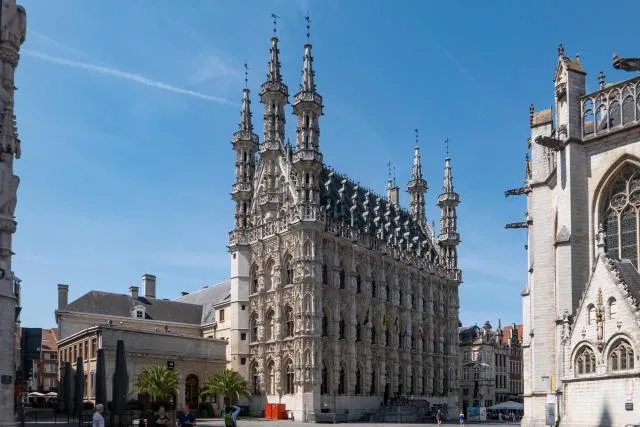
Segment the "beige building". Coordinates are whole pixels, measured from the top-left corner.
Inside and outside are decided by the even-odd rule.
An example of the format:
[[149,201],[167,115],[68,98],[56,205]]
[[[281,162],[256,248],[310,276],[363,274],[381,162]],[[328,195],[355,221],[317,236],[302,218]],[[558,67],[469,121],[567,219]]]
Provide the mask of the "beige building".
[[156,298],[156,276],[145,274],[142,280],[142,294],[137,287],[130,287],[129,294],[119,294],[97,291],[91,291],[68,304],[68,285],[58,285],[58,309],[55,314],[59,332],[58,347],[58,359],[60,363],[70,362],[75,370],[78,356],[83,358],[85,378],[85,399],[93,402],[95,395],[96,354],[98,349],[104,349],[107,384],[107,397],[111,398],[111,379],[114,372],[116,344],[118,340],[124,340],[129,380],[129,393],[134,392],[134,377],[147,366],[154,365],[168,366],[170,362],[179,375],[181,385],[177,400],[178,405],[188,404],[196,408],[200,400],[199,391],[207,377],[225,368],[227,363],[226,353],[227,342],[208,335],[203,335],[203,326],[211,317],[205,306]]
[[488,321],[481,327],[476,325],[469,327],[461,327],[459,331],[459,350],[461,377],[459,383],[461,408],[466,412],[468,407],[489,408],[494,405],[509,401],[516,402],[522,402],[522,383],[520,379],[521,365],[521,339],[518,335],[518,329],[517,325],[502,328],[500,322],[495,330]]
[[[548,420],[563,427],[620,426],[637,423],[640,418],[639,346],[640,342],[640,276],[638,272],[639,253],[640,161],[640,77],[634,76],[628,80],[609,83],[602,72],[598,79],[599,87],[595,92],[586,93],[586,73],[578,57],[569,59],[560,45],[554,79],[554,101],[551,109],[531,111],[530,159],[526,166],[526,180],[523,188],[511,192],[527,196],[527,217],[522,226],[528,228],[528,283],[523,295],[524,341],[523,345],[525,417],[522,426],[543,426]],[[613,65],[622,69],[640,69],[640,59],[617,59]]]
[[[232,137],[236,171],[231,197],[236,202],[235,227],[230,234],[231,273],[232,335],[232,356],[249,357],[248,376],[253,391],[252,408],[257,413],[268,403],[283,403],[296,420],[314,419],[319,412],[330,412],[351,420],[376,411],[391,398],[411,395],[456,417],[458,408],[458,289],[462,275],[457,266],[457,246],[460,240],[457,230],[456,207],[460,200],[453,188],[451,160],[446,158],[442,192],[437,198],[441,213],[439,235],[425,218],[426,182],[422,177],[419,147],[414,148],[412,179],[408,184],[409,209],[401,208],[399,188],[390,176],[387,195],[381,196],[325,165],[319,140],[323,100],[316,90],[310,43],[305,45],[301,86],[292,102],[296,123],[295,145],[288,145],[284,129],[288,90],[281,77],[277,37],[271,41],[267,80],[261,85],[260,98],[264,106],[263,141],[253,132],[249,89],[244,89],[240,128]],[[250,341],[236,339],[244,333]]]

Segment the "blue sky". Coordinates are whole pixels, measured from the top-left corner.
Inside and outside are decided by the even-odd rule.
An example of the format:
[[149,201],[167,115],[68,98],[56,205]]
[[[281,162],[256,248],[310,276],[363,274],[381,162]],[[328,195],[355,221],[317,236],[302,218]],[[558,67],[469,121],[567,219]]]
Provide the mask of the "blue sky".
[[[522,221],[526,200],[504,199],[504,190],[523,183],[529,103],[541,108],[550,106],[553,93],[552,78],[559,41],[564,43],[568,56],[579,52],[587,72],[588,90],[597,88],[597,73],[604,69],[610,81],[630,77],[611,68],[611,55],[639,56],[636,26],[640,5],[632,0],[618,1],[616,20],[598,21],[601,3],[552,1],[378,1],[300,0],[247,1],[157,0],[90,2],[83,0],[23,0],[28,16],[28,32],[16,78],[16,111],[24,155],[15,165],[21,180],[16,214],[19,225],[14,240],[14,270],[23,283],[23,326],[53,327],[58,283],[69,283],[71,300],[92,289],[124,293],[146,273],[157,274],[159,297],[173,298],[183,291],[224,280],[228,276],[227,235],[232,226],[233,206],[229,196],[235,166],[229,138],[237,128],[245,58],[248,62],[256,128],[260,131],[262,111],[256,90],[265,78],[273,12],[280,16],[279,29],[283,74],[292,94],[298,90],[305,37],[305,13],[311,13],[317,86],[325,101],[325,114],[321,122],[321,147],[327,164],[384,193],[387,161],[395,164],[398,183],[404,188],[410,175],[414,128],[419,128],[424,173],[429,185],[427,218],[437,220],[436,198],[441,189],[445,138],[450,138],[456,190],[460,193],[459,226],[463,241],[458,252],[465,279],[460,289],[461,319],[464,324],[521,321],[520,293],[526,281],[525,230],[504,230],[506,222]],[[293,138],[291,113],[286,133]]]

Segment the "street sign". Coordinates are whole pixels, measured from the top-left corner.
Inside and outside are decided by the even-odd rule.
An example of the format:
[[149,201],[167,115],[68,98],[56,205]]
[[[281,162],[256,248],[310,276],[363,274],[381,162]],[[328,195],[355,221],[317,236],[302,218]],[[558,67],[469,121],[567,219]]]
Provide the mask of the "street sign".
[[167,367],[169,370],[173,370],[175,367],[175,361],[171,360],[168,360],[167,363]]

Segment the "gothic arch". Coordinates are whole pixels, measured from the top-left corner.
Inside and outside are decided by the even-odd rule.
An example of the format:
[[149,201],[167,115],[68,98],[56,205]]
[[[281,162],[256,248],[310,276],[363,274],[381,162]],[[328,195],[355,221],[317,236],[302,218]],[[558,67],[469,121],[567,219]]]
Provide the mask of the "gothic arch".
[[593,236],[597,235],[600,225],[603,224],[606,208],[605,204],[607,203],[611,187],[618,178],[625,168],[629,167],[634,168],[640,172],[640,158],[629,154],[624,154],[614,162],[604,174],[596,186],[594,190],[591,209],[592,227]]
[[275,339],[275,311],[272,307],[268,307],[265,312],[264,323],[264,339],[267,341]]
[[283,365],[284,381],[284,394],[295,394],[295,373],[293,360],[290,357],[285,360]]
[[614,319],[618,312],[618,306],[617,301],[615,297],[610,297],[607,301],[607,306],[606,310],[607,312],[607,317],[610,319]]
[[255,360],[250,364],[249,371],[249,376],[251,383],[251,393],[254,395],[260,395],[260,383],[258,371],[258,364]]
[[625,337],[618,336],[612,343],[607,350],[608,371],[613,372],[630,371],[635,369],[635,352],[630,340]]
[[328,368],[329,364],[323,358],[322,362],[321,373],[321,394],[326,395],[326,394],[330,394],[331,389],[330,386],[330,373]]
[[354,395],[358,396],[359,395],[363,395],[364,375],[364,370],[361,363],[357,362],[356,365],[355,378],[354,391]]
[[265,263],[264,274],[264,288],[268,291],[273,289],[273,278],[274,272],[275,262],[273,258],[269,258]]
[[275,375],[276,371],[275,367],[275,363],[273,359],[269,359],[266,364],[265,374],[264,379],[265,377],[265,393],[271,395],[275,394],[275,386],[276,380]]
[[609,337],[609,338],[605,344],[603,352],[604,354],[608,354],[616,343],[618,342],[616,341],[622,340],[626,341],[632,345],[634,341],[632,340],[630,336],[624,333],[617,333]]
[[355,287],[355,293],[358,294],[362,293],[364,284],[364,277],[362,271],[362,269],[360,265],[356,266]]
[[281,269],[282,273],[281,278],[281,286],[286,286],[292,284],[294,279],[293,256],[288,252],[286,252],[282,259]]
[[249,335],[249,341],[252,342],[257,342],[258,340],[258,316],[256,312],[252,312],[249,317],[249,328],[250,326]]
[[283,310],[284,330],[284,337],[293,337],[295,333],[295,326],[294,311],[292,307],[288,304],[286,304]]
[[251,268],[250,271],[250,284],[251,288],[250,293],[253,294],[257,293],[259,288],[259,269],[258,265],[254,263]]

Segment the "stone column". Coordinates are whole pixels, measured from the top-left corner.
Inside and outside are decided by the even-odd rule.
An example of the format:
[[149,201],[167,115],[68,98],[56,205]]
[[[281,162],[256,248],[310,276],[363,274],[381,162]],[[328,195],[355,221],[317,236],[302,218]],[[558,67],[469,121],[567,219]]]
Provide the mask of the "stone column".
[[14,214],[16,203],[16,195],[19,179],[13,173],[13,160],[20,157],[20,143],[15,125],[14,104],[14,73],[18,63],[20,45],[24,42],[26,33],[26,14],[24,9],[16,4],[16,0],[4,0],[0,12],[0,427],[15,426],[14,403],[14,385],[16,373],[16,355],[14,337],[16,324],[15,311],[17,296],[15,292],[15,277],[11,269],[12,243],[12,236],[16,229]]

